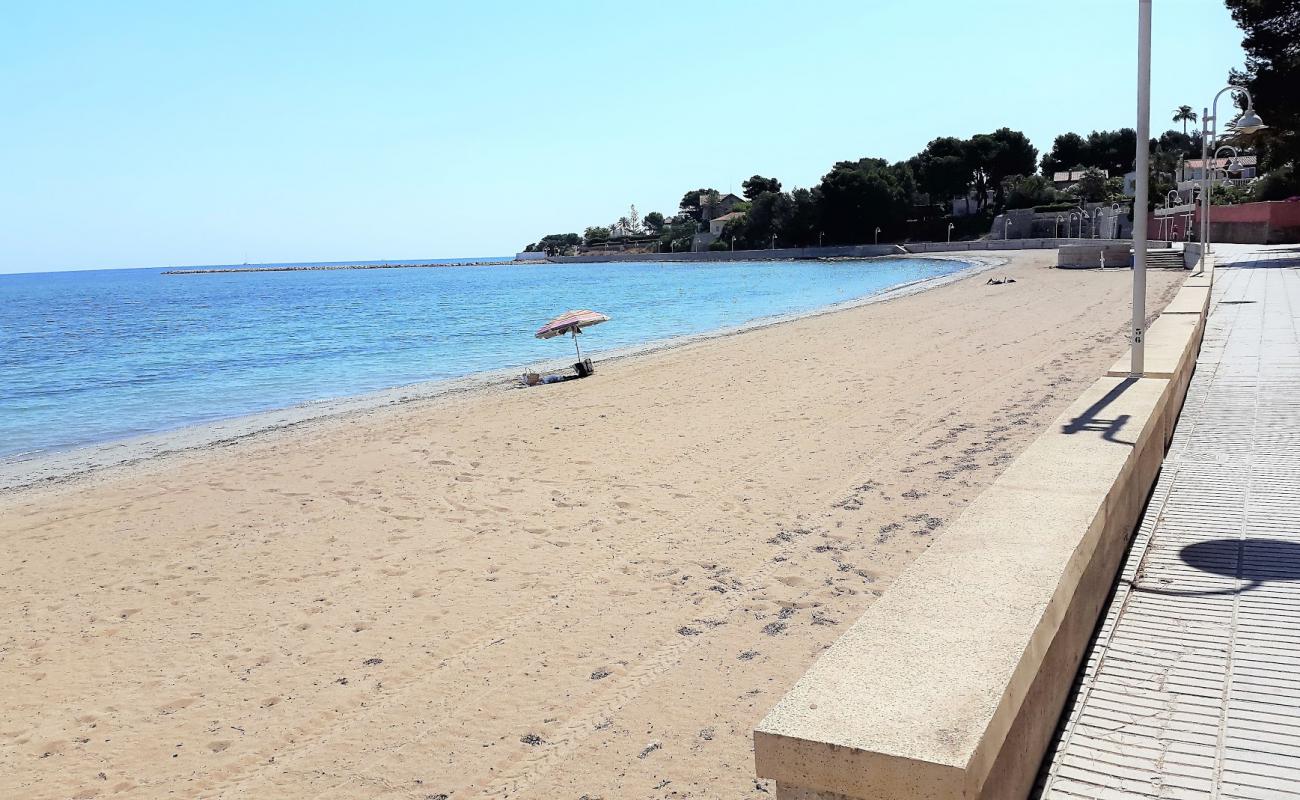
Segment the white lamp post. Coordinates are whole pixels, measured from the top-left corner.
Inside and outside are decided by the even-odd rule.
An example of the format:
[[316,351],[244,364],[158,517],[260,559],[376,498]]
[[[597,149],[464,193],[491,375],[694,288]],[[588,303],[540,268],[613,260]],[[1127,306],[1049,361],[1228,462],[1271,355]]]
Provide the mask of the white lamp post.
[[875,227],[875,244],[879,244],[879,234],[881,231],[881,227]]
[[1203,192],[1203,228],[1205,232],[1204,247],[1208,249],[1209,239],[1212,192],[1215,174],[1221,170],[1216,165],[1222,151],[1227,150],[1232,152],[1233,158],[1222,171],[1226,181],[1232,171],[1240,171],[1241,167],[1238,149],[1230,145],[1221,145],[1215,149],[1212,158],[1208,161],[1203,160],[1202,164],[1203,178],[1208,177],[1208,187]]
[[951,238],[954,227],[954,223],[947,223],[947,242],[951,244]]
[[1146,290],[1147,219],[1148,211],[1149,173],[1150,95],[1152,0],[1139,0],[1136,148],[1135,168],[1136,174],[1133,239],[1134,247],[1131,358],[1130,377],[1141,377],[1144,373],[1145,298]]
[[1202,122],[1202,231],[1201,242],[1203,255],[1211,252],[1209,219],[1210,207],[1210,172],[1208,155],[1211,141],[1217,139],[1217,102],[1224,92],[1242,92],[1247,98],[1247,108],[1232,126],[1233,131],[1240,134],[1247,135],[1267,127],[1253,109],[1253,100],[1247,88],[1229,85],[1222,88],[1215,95],[1210,107],[1203,109]]

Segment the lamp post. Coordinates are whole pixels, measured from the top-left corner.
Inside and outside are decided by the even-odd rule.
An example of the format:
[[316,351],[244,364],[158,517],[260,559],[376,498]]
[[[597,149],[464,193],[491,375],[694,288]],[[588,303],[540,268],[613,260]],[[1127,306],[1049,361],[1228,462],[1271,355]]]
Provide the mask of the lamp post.
[[881,228],[877,226],[875,229],[875,244],[879,244],[879,235],[881,231]]
[[1099,239],[1099,220],[1102,213],[1102,209],[1099,205],[1093,212],[1091,223],[1093,229],[1092,231],[1094,239]]
[[824,232],[819,232],[819,237],[818,241],[819,243],[819,247],[823,246],[823,244]]
[[1267,127],[1253,109],[1253,98],[1245,87],[1229,85],[1219,90],[1208,108],[1203,109],[1202,122],[1202,198],[1201,241],[1204,267],[1204,255],[1211,252],[1209,219],[1210,209],[1210,173],[1208,156],[1211,141],[1218,138],[1217,121],[1217,103],[1224,92],[1240,92],[1246,96],[1247,106],[1232,127],[1236,133],[1247,135]]
[[1004,216],[1004,240],[1009,240],[1009,232],[1010,218],[1009,213]]
[[1060,224],[1063,220],[1062,216],[1058,214],[1055,219],[1054,238],[1059,238],[1059,232]]
[[954,223],[951,222],[947,224],[947,242],[951,244],[951,239],[952,233],[954,229]]
[[771,244],[770,249],[775,249],[776,234],[774,233],[773,232],[771,239]]
[[1130,377],[1142,377],[1144,373],[1144,353],[1148,198],[1149,190],[1149,150],[1152,0],[1138,0],[1138,48],[1136,150],[1135,167],[1136,174],[1133,241],[1134,245],[1131,360]]
[[1212,192],[1214,184],[1215,176],[1220,170],[1217,166],[1221,151],[1228,150],[1232,152],[1233,158],[1222,171],[1226,180],[1234,169],[1239,171],[1241,167],[1239,153],[1236,147],[1229,145],[1222,145],[1216,148],[1211,159],[1202,161],[1203,180],[1208,179],[1202,194],[1203,205],[1202,226],[1205,233],[1203,246],[1208,252],[1209,244],[1210,218],[1212,201]]
[[735,243],[735,237],[733,236],[730,243],[731,244],[731,248],[730,248],[734,253],[735,247],[734,248]]
[[1223,169],[1224,173],[1240,172],[1242,168],[1240,160],[1240,154],[1237,148],[1231,145],[1221,145],[1216,148],[1212,157],[1211,161],[1215,163],[1215,169],[1218,169],[1217,162],[1220,158],[1220,154],[1224,151],[1231,151],[1232,157]]

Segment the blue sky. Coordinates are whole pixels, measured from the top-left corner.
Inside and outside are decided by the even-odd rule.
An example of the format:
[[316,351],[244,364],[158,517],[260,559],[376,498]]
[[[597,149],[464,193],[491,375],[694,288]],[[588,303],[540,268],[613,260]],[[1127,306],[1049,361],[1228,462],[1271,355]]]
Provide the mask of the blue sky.
[[[671,213],[684,191],[703,185],[735,190],[753,172],[779,177],[788,187],[813,185],[835,160],[863,157],[907,158],[938,134],[966,136],[1005,125],[1025,131],[1042,151],[1058,133],[1134,125],[1136,0],[1043,3],[1029,0],[834,0],[661,3],[533,2],[368,2],[49,2],[8,4],[0,31],[0,272],[221,263],[508,255],[544,234],[609,223],[635,202],[639,210]],[[1156,0],[1152,130],[1163,130],[1174,106],[1187,102],[1199,111],[1242,59],[1239,32],[1218,0]]]

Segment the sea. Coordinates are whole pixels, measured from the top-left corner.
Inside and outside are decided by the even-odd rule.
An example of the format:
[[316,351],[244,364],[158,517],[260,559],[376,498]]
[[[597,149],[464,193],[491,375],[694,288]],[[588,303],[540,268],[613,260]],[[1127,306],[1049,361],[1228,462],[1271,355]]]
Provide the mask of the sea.
[[437,267],[168,275],[163,268],[0,274],[0,460],[94,444],[316,401],[347,397],[410,384],[441,381],[568,358],[575,352],[570,337],[538,341],[533,334],[547,320],[569,309],[591,308],[612,318],[580,335],[584,356],[737,327],[759,320],[803,313],[873,295],[901,285],[945,275],[968,266],[956,260],[884,259],[860,261],[779,261],[703,263],[465,264],[493,259],[442,260]]

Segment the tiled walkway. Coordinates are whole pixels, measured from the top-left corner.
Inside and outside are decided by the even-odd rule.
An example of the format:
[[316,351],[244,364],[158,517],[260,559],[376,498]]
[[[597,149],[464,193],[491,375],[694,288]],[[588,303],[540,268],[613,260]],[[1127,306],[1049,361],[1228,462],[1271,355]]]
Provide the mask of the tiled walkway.
[[1220,246],[1211,311],[1197,367],[1169,453],[1067,715],[1058,745],[1043,768],[1040,798],[1197,798],[1300,798],[1300,247]]

